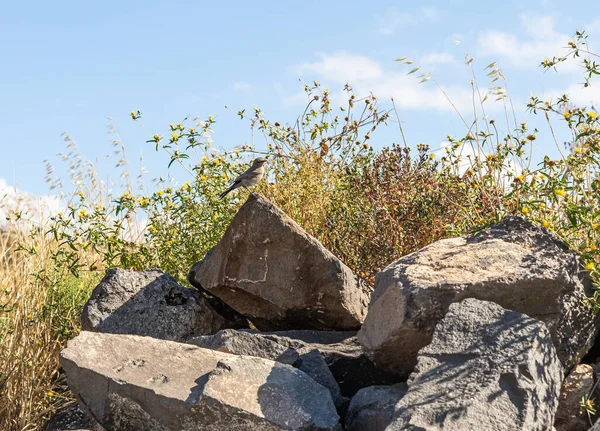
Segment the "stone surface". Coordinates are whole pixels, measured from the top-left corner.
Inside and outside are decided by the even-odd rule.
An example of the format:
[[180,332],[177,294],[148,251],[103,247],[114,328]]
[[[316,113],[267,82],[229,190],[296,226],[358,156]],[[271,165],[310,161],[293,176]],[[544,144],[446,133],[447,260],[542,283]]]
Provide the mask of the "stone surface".
[[292,348],[285,346],[274,341],[248,332],[225,329],[213,335],[194,337],[185,342],[201,347],[238,355],[244,355],[264,358],[290,365],[294,365],[299,359],[299,354]]
[[305,373],[317,382],[329,390],[333,401],[337,409],[341,408],[347,400],[342,396],[340,388],[323,357],[319,350],[311,347],[303,347],[298,349],[299,359],[297,364],[297,368]]
[[249,318],[258,329],[266,331],[291,329],[356,330],[360,327],[365,318],[372,289],[345,265],[278,208],[262,196],[253,192],[235,216],[220,242],[209,253],[206,258],[194,265],[188,277],[191,282],[217,296],[238,312]]
[[589,396],[594,384],[594,371],[591,365],[581,364],[575,367],[564,380],[559,400],[559,404],[555,419],[554,425],[557,431],[572,431],[587,430],[590,426],[590,419],[585,411],[581,411],[580,406],[583,396]]
[[139,336],[83,332],[68,343],[59,360],[66,373],[69,385],[80,401],[107,430],[201,430],[212,431],[245,430],[340,430],[339,419],[328,391],[302,372],[288,365],[256,357],[238,356],[185,344]]
[[170,276],[159,270],[133,271],[118,269],[110,269],[95,289],[84,308],[82,316],[82,330],[112,333],[144,335],[162,339],[182,341],[194,335],[212,334],[223,328],[228,326],[228,322],[215,311],[200,292],[181,286]]
[[273,339],[258,333],[243,331],[237,331],[228,329],[211,336],[202,336],[189,339],[187,343],[202,347],[233,354],[259,357],[291,365],[299,369],[328,389],[337,408],[341,407],[345,400],[341,395],[340,388],[318,349],[300,344],[293,345],[285,343],[280,343]]
[[408,380],[408,391],[396,406],[393,420],[385,431],[412,430],[444,431],[473,430],[492,430],[496,431],[533,430],[545,431],[552,428],[563,376],[563,372],[548,330],[542,322],[517,312],[507,310],[494,303],[470,298],[451,305],[447,314],[436,326],[431,343],[420,351],[415,371]]
[[506,308],[524,313],[543,321],[549,329],[561,361],[567,370],[576,364],[589,348],[596,334],[598,319],[584,303],[588,281],[582,274],[579,258],[546,229],[534,225],[518,217],[510,216],[491,227],[469,236],[442,240],[404,257],[389,266],[378,275],[368,315],[357,337],[377,365],[405,377],[412,371],[419,350],[430,342],[435,325],[443,318],[450,304],[471,297],[494,302]]
[[64,409],[57,412],[49,419],[44,428],[44,431],[105,431],[103,427],[91,418],[88,414],[81,410],[79,406],[75,405]]
[[[374,385],[390,385],[400,382],[398,375],[378,368],[367,356],[358,342],[354,332],[333,331],[294,330],[268,333],[258,333],[258,335],[275,341],[285,346],[291,347],[297,350],[304,348],[319,350],[333,375],[340,387],[343,396],[352,397],[359,389]],[[255,332],[250,330],[242,331]]]
[[367,387],[358,391],[352,399],[345,417],[344,429],[347,431],[383,431],[391,422],[395,406],[405,394],[408,386],[404,383],[388,386],[380,385]]

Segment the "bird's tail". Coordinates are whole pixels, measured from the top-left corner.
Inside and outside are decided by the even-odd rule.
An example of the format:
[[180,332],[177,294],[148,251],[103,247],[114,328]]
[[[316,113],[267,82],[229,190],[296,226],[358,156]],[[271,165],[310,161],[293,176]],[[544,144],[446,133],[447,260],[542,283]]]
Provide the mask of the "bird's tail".
[[238,183],[234,183],[226,190],[219,195],[219,198],[222,199],[229,193],[236,188],[237,184]]

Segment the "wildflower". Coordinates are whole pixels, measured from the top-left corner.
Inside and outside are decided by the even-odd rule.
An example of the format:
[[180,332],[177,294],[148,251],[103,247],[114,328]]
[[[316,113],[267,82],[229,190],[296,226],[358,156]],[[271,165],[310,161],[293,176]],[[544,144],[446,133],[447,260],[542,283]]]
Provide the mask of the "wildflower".
[[555,195],[556,194],[560,196],[564,197],[566,193],[564,189],[556,189],[555,191]]
[[189,130],[189,134],[193,135],[194,133],[195,135],[195,128],[190,128]]
[[542,226],[545,228],[549,228],[551,224],[550,223],[549,221],[545,220],[542,222]]
[[588,113],[588,117],[591,119],[593,119],[597,117],[597,113],[593,111],[589,111]]
[[201,176],[200,179],[202,181],[206,181],[207,179],[207,177],[205,176]]
[[159,134],[155,134],[153,138],[155,142],[157,142],[158,143],[161,139],[162,141],[162,136]]
[[[212,115],[209,115],[208,120],[212,122],[214,118]],[[256,108],[255,109],[256,111]]]
[[84,290],[85,288],[85,286],[82,282],[78,287],[79,290]]
[[574,153],[576,154],[580,154],[582,152],[582,148],[581,147],[577,147],[574,149]]
[[536,139],[536,135],[534,134],[530,134],[527,136],[527,140],[532,141],[534,141]]
[[595,230],[597,229],[599,225],[597,223],[593,223],[591,226],[592,229]]
[[96,211],[98,211],[102,210],[102,206],[98,205],[96,205],[95,208]]
[[576,48],[576,45],[574,41],[570,40],[569,39],[568,44],[571,48]]
[[78,194],[80,197],[80,198],[84,198],[84,193],[81,191],[79,191]]
[[521,210],[522,213],[524,214],[528,214],[529,212],[529,208],[525,207],[524,206]]
[[596,251],[597,249],[596,245],[592,244],[590,247],[591,252],[592,251]]
[[78,214],[79,217],[82,218],[86,215],[86,209],[81,209]]
[[159,190],[155,193],[159,196],[161,196],[165,193],[164,192],[163,190]]
[[225,179],[226,177],[227,179],[227,174],[226,173],[222,173],[221,176],[221,177]]
[[181,189],[184,190],[188,189],[189,185],[191,184],[188,182],[190,181],[186,182],[182,185]]
[[147,227],[148,231],[152,232],[156,231],[156,230],[155,226],[151,225]]
[[586,269],[590,271],[594,269],[595,268],[595,264],[592,262],[588,262],[590,263],[586,264]]
[[571,118],[572,114],[570,111],[565,111],[563,115],[563,117],[567,120]]
[[173,138],[171,139],[175,141],[179,139],[179,135],[176,133],[172,133],[171,136]]
[[172,193],[172,188],[170,187],[168,187],[166,191],[168,192],[166,193]]
[[177,126],[178,129],[182,129],[183,127],[182,123],[178,123]]
[[28,314],[27,317],[27,319],[32,319],[32,314]]
[[49,391],[46,393],[48,397],[52,397],[56,394],[52,391]]
[[515,180],[518,182],[520,182],[524,181],[524,176],[522,175],[520,175],[515,178]]
[[434,154],[430,154],[429,157],[430,160],[432,160],[436,157],[435,156]]

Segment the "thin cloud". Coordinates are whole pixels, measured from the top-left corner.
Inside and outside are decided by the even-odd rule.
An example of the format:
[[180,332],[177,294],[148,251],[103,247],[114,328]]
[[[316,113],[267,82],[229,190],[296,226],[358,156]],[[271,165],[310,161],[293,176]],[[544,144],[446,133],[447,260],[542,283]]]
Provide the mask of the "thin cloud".
[[441,18],[439,11],[433,8],[422,8],[417,11],[411,12],[407,12],[401,11],[397,8],[392,8],[387,10],[386,15],[377,17],[378,25],[378,31],[380,34],[389,35],[393,34],[398,30],[404,28],[413,27],[425,23],[438,22]]

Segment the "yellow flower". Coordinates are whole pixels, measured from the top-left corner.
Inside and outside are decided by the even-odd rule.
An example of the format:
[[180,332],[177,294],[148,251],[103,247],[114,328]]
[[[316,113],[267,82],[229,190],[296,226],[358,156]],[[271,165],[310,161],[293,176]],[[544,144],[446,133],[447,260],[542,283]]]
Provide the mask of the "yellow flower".
[[528,214],[529,212],[529,208],[525,207],[524,206],[521,210],[522,213],[524,214]]
[[177,126],[178,129],[182,129],[183,128],[182,123],[178,123]]
[[156,192],[158,196],[162,196],[164,193],[164,191],[163,190],[159,190]]
[[227,174],[226,173],[222,173],[221,176],[223,178],[227,178]]
[[429,157],[430,160],[432,160],[436,157],[435,156],[434,154],[430,154]]
[[170,187],[168,187],[166,191],[168,192],[166,193],[172,193],[172,188]]
[[574,41],[570,40],[569,39],[568,44],[569,46],[573,48],[576,48],[576,45]]
[[593,111],[589,111],[588,113],[588,117],[592,119],[596,118],[597,117],[597,113]]
[[586,269],[590,271],[594,269],[595,268],[595,264],[592,262],[588,262],[590,263],[586,264]]
[[207,177],[205,176],[201,176],[200,179],[202,181],[206,181],[207,179]]
[[48,397],[53,397],[55,395],[53,391],[49,391],[46,393]]
[[208,161],[208,156],[207,158],[206,156],[202,158],[203,163],[204,162]]
[[87,211],[85,210],[87,209],[81,209],[78,214],[80,218],[84,217],[85,216]]
[[193,135],[194,133],[195,135],[195,128],[190,128],[189,131],[189,133]]
[[96,211],[98,211],[102,210],[102,206],[98,205],[96,205],[95,208]]
[[177,140],[179,139],[179,135],[176,133],[172,133],[172,135],[171,135],[173,140]]
[[181,187],[182,191],[183,190],[189,189],[188,188],[190,184],[189,182],[185,182]]
[[520,175],[515,178],[518,182],[522,182],[524,180],[524,176],[522,175]]
[[549,221],[545,220],[542,222],[542,226],[546,228],[549,228],[551,224],[550,223]]
[[581,147],[577,147],[574,149],[574,153],[577,154],[581,153],[582,150]]
[[555,189],[555,194],[560,195],[558,196],[562,196],[564,197],[566,193],[564,189]]
[[78,287],[79,290],[84,290],[85,288],[85,286],[82,282]]
[[599,225],[597,223],[593,223],[591,226],[592,229],[595,230],[597,229]]
[[155,134],[153,138],[154,138],[155,142],[160,142],[158,141],[162,140],[162,136],[159,134]]
[[209,115],[208,119],[210,120],[208,121],[213,121],[214,117],[211,115]]
[[568,120],[570,117],[571,119],[572,113],[570,111],[566,111],[565,113],[564,111],[563,117]]
[[32,319],[32,314],[28,314],[27,317],[27,319]]
[[597,249],[596,245],[591,244],[593,245],[590,246],[590,250],[592,251],[596,251]]

